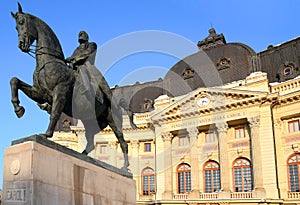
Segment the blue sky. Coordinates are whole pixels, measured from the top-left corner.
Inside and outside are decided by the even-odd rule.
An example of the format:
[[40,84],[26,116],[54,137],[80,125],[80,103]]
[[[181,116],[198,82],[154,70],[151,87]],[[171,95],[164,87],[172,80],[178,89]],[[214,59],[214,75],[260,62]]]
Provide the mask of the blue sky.
[[[164,73],[178,61],[178,57],[190,54],[193,50],[198,41],[204,39],[208,34],[208,29],[214,27],[218,33],[224,33],[227,42],[241,42],[250,46],[257,52],[264,50],[271,44],[276,45],[300,36],[299,16],[300,2],[296,0],[289,0],[281,1],[277,0],[225,1],[218,0],[214,1],[196,0],[144,0],[110,1],[88,0],[83,1],[55,0],[48,1],[34,0],[20,0],[24,12],[33,14],[44,20],[55,32],[60,40],[66,57],[70,56],[77,45],[77,35],[80,30],[86,30],[90,36],[90,40],[98,44],[98,55],[104,57],[97,59],[97,65],[104,74],[110,85],[134,83],[136,81],[142,81],[155,80],[159,77],[163,77]],[[32,85],[32,74],[35,67],[35,60],[28,55],[21,52],[17,47],[17,33],[15,29],[15,22],[10,15],[10,11],[17,12],[17,1],[7,0],[0,3],[0,25],[1,37],[0,85],[1,89],[0,122],[1,139],[0,148],[0,177],[2,177],[4,149],[9,146],[12,140],[44,132],[48,124],[49,116],[38,108],[35,103],[20,93],[21,104],[26,108],[26,113],[23,118],[19,119],[15,116],[10,100],[10,89],[9,82],[11,78],[15,76]],[[153,39],[149,32],[145,36],[146,47],[150,45],[169,48],[171,46],[174,52],[185,51],[178,56],[171,55],[167,52],[154,52],[145,48],[145,52],[139,52],[117,59],[106,68],[101,68],[107,59],[119,52],[139,43],[134,41],[135,34],[146,30],[151,30],[166,33],[170,36],[180,37],[184,41],[194,43],[193,48],[184,50],[182,44],[169,42],[158,38]],[[124,44],[121,37],[128,35],[134,38]],[[114,42],[114,50],[107,49],[107,45],[112,45]],[[2,180],[0,180],[0,189],[2,186]]]

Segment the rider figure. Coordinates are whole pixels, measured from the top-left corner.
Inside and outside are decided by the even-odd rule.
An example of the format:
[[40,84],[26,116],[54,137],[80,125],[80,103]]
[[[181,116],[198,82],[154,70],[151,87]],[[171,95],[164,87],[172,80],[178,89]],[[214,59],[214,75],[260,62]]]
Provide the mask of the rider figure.
[[[96,68],[94,65],[97,48],[97,44],[93,42],[89,42],[89,38],[88,34],[84,31],[80,31],[78,37],[78,42],[81,44],[76,48],[71,57],[69,57],[65,60],[71,65],[69,66],[73,69],[79,71],[79,76],[84,88],[83,93],[89,98],[91,98],[92,92],[91,93],[92,86],[90,82],[92,78],[91,74],[96,73],[97,75],[98,85],[95,92],[95,97],[98,102],[103,103],[105,97],[110,102],[113,107],[112,98],[112,93],[110,88],[107,82],[99,71],[91,70]],[[127,113],[131,119],[130,122],[133,122],[133,114],[127,102],[124,98],[121,98],[118,103]],[[131,127],[136,127],[133,123]],[[103,95],[100,94],[100,91],[102,91]]]

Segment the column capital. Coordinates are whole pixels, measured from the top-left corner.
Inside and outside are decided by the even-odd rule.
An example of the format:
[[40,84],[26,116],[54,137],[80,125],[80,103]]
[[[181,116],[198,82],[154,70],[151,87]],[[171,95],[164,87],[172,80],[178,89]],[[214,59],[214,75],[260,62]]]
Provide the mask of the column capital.
[[139,146],[139,141],[135,139],[134,140],[130,140],[131,147],[134,149],[134,148],[138,148]]
[[260,125],[260,116],[256,116],[248,118],[248,120],[250,128],[253,128],[261,126]]
[[189,137],[196,137],[197,139],[199,132],[199,131],[197,127],[190,127],[192,128],[187,128],[187,130]]
[[174,135],[170,132],[164,132],[160,134],[162,135],[161,136],[164,142],[169,141],[171,141],[173,136]]
[[282,125],[282,121],[279,117],[278,119],[275,119],[274,122],[274,126],[278,128],[280,128]]
[[115,141],[109,141],[108,143],[108,147],[112,149],[116,149],[117,147],[117,142]]
[[215,124],[217,129],[218,134],[219,133],[223,132],[227,132],[228,128],[228,124],[225,122],[220,122],[222,123],[217,123]]

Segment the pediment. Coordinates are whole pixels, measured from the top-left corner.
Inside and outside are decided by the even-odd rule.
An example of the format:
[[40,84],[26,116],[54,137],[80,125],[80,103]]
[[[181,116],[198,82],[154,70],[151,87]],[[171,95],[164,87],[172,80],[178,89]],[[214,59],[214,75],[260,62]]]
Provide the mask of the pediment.
[[162,110],[153,114],[151,118],[155,121],[163,118],[174,119],[183,116],[195,115],[196,114],[213,112],[226,109],[233,109],[237,107],[246,106],[250,104],[261,103],[262,101],[267,99],[269,93],[267,92],[252,91],[244,90],[220,88],[200,88],[187,94],[176,100],[171,104]]

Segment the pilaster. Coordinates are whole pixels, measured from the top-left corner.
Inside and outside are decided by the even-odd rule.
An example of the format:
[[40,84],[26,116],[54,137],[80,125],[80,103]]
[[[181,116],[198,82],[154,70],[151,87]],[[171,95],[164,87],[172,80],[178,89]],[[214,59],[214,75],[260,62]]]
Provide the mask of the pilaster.
[[198,136],[199,132],[197,128],[198,127],[192,127],[187,129],[188,134],[190,141],[190,160],[191,170],[192,186],[192,190],[190,194],[189,192],[188,198],[199,198],[200,187],[199,180],[200,175],[199,174],[200,170],[199,169],[199,161],[198,142]]
[[110,163],[111,165],[116,167],[117,165],[117,149],[118,145],[116,141],[109,141],[108,144],[110,159]]
[[221,184],[221,188],[222,192],[220,193],[219,194],[221,198],[230,198],[230,184],[229,180],[230,178],[229,173],[230,173],[229,169],[228,160],[229,160],[228,155],[228,142],[227,144],[228,138],[227,134],[228,130],[228,124],[225,122],[221,122],[223,123],[217,123],[216,125],[218,137],[219,149],[219,160],[220,164]]
[[266,197],[265,196],[265,190],[263,186],[263,180],[262,163],[262,159],[260,141],[260,134],[259,130],[260,126],[260,116],[255,116],[248,119],[250,129],[251,139],[251,147],[252,153],[251,151],[252,161],[252,171],[253,177],[254,195],[258,198]]
[[172,174],[172,142],[173,134],[169,132],[165,132],[161,134],[164,146],[164,169],[165,185],[165,189],[163,194],[162,197],[164,200],[168,200],[173,199]]

